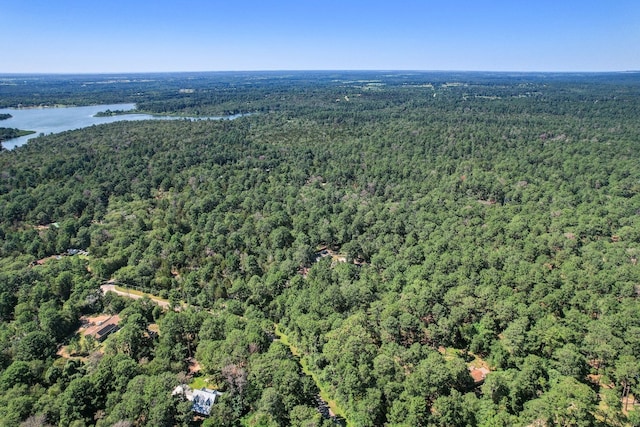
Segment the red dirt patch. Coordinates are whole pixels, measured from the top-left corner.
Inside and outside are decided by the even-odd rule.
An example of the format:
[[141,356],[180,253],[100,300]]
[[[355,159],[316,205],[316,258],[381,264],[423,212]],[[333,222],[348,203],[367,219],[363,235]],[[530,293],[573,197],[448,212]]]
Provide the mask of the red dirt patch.
[[194,358],[189,358],[188,360],[189,364],[188,369],[190,374],[192,375],[197,373],[201,371],[201,367],[198,361]]

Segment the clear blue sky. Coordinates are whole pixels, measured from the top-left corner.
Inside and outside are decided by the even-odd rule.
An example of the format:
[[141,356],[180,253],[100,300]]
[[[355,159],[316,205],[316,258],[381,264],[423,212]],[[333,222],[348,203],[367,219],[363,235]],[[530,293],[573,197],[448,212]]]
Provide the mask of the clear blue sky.
[[549,71],[616,71],[640,69],[640,0],[344,0],[207,0],[0,0],[0,73],[33,72],[37,73],[256,70],[316,70],[331,69]]

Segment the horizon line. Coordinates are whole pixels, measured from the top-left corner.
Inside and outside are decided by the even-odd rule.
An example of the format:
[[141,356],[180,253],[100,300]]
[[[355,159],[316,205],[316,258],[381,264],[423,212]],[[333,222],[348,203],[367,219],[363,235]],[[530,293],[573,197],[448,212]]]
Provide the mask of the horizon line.
[[313,72],[320,73],[343,72],[378,72],[401,73],[484,73],[507,74],[607,74],[640,73],[640,69],[636,70],[601,70],[597,71],[591,70],[566,70],[562,71],[546,70],[531,70],[527,71],[517,70],[473,70],[453,69],[449,70],[441,69],[426,70],[416,69],[269,69],[257,70],[200,70],[196,71],[192,70],[170,71],[85,71],[77,72],[73,71],[61,72],[42,72],[38,71],[28,72],[8,72],[0,71],[0,76],[44,75],[105,75],[124,74],[128,75],[137,74],[195,74],[218,73],[296,73]]

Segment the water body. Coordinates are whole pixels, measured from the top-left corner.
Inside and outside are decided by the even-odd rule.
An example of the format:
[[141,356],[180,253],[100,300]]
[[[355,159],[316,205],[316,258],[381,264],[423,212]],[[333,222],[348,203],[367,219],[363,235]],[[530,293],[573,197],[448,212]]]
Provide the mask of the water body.
[[43,134],[59,133],[64,131],[78,129],[94,125],[126,120],[132,121],[143,120],[180,120],[221,119],[225,118],[232,119],[241,115],[222,117],[191,117],[157,116],[146,114],[131,114],[103,117],[94,117],[96,113],[108,110],[114,111],[118,110],[127,111],[135,108],[135,104],[109,104],[92,106],[74,107],[45,108],[11,109],[0,109],[0,114],[5,113],[12,114],[12,118],[5,120],[0,120],[0,127],[14,128],[35,131],[36,133],[4,141],[1,146],[9,150],[24,144],[30,139],[35,138]]

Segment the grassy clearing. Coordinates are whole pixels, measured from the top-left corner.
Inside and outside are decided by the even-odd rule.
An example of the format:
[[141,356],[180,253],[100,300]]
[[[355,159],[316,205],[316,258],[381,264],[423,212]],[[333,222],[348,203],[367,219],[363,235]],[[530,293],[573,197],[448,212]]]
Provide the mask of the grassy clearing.
[[204,387],[206,388],[207,384],[205,381],[204,377],[196,377],[189,385],[189,387],[192,389],[200,389]]
[[469,368],[477,369],[481,369],[483,368],[491,370],[490,364],[483,359],[479,356],[474,353],[469,352],[451,347],[439,347],[438,350],[443,356],[446,359],[451,360],[452,358],[459,357],[463,358],[466,361]]
[[195,377],[191,383],[189,385],[190,388],[194,390],[199,389],[206,388],[210,388],[211,386],[205,377]]
[[167,299],[162,298],[152,294],[146,293],[132,289],[127,288],[117,285],[116,284],[115,289],[118,291],[142,297],[146,296],[147,297],[153,300],[162,302],[169,303],[169,300]]

